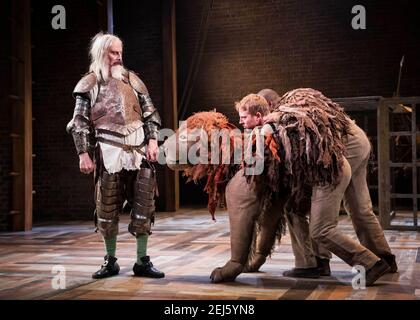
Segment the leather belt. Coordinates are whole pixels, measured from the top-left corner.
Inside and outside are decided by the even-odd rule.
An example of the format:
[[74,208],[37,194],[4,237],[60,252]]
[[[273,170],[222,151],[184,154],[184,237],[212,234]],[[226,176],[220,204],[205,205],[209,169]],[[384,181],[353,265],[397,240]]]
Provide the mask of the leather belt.
[[124,151],[129,152],[133,152],[133,150],[137,151],[138,152],[144,156],[146,156],[145,152],[142,150],[140,149],[142,148],[147,144],[144,142],[141,144],[136,146],[124,144],[114,141],[106,139],[102,137],[98,137],[97,140],[98,141],[107,144],[117,147],[122,148]]

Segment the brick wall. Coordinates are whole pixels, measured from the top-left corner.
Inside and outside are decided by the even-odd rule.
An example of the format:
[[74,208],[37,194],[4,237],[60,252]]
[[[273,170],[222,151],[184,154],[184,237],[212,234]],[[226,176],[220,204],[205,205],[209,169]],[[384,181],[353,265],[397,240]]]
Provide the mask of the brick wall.
[[[265,87],[270,87],[281,93],[296,87],[316,87],[330,97],[377,95],[391,96],[395,89],[401,56],[405,54],[405,63],[401,86],[401,95],[420,95],[420,28],[417,22],[420,17],[413,1],[396,1],[309,0],[303,1],[287,0],[277,1],[255,0],[241,0],[223,1],[215,0],[209,18],[207,37],[188,109],[188,113],[216,106],[236,122],[237,118],[232,103],[250,92],[256,92]],[[193,57],[204,6],[208,8],[211,0],[199,1],[177,0],[178,65],[180,98],[184,89],[184,83]],[[367,29],[356,31],[351,28],[351,8],[357,4],[364,4],[367,12]]]
[[71,93],[76,83],[87,70],[89,61],[87,46],[91,37],[101,29],[98,23],[98,9],[96,1],[67,0],[59,2],[66,8],[67,30],[53,30],[51,26],[51,9],[58,2],[54,1],[33,1],[32,23],[33,63],[33,116],[35,120],[33,124],[33,149],[36,156],[33,162],[34,180],[34,221],[52,219],[91,218],[93,210],[93,175],[85,176],[80,173],[78,167],[78,160],[72,139],[65,131],[66,125],[73,115],[74,103]]
[[[163,118],[162,107],[163,103],[162,56],[162,14],[161,1],[143,1],[127,0],[122,2],[114,1],[114,33],[121,37],[124,42],[124,51],[123,55],[124,63],[128,68],[136,72],[145,83],[149,91],[150,97]],[[164,210],[164,169],[161,165],[156,164],[160,195],[156,200],[156,206],[157,210]]]
[[[319,89],[330,97],[371,95],[391,96],[395,88],[400,58],[406,53],[406,62],[402,79],[401,95],[419,95],[420,79],[418,12],[408,0],[395,4],[391,1],[312,1],[214,0],[208,23],[207,36],[186,114],[215,107],[227,114],[235,124],[237,117],[232,103],[248,93],[268,86],[281,92],[297,87],[311,86]],[[76,218],[90,219],[93,207],[92,196],[93,187],[92,178],[81,175],[78,169],[78,161],[71,138],[64,130],[73,112],[72,88],[88,67],[87,45],[91,36],[101,29],[98,14],[98,1],[65,0],[60,2],[67,9],[67,30],[52,30],[51,25],[51,9],[56,1],[32,1],[33,74],[34,152],[36,156],[34,160],[34,220]],[[147,85],[154,103],[160,111],[162,103],[161,1],[134,1],[114,1],[115,19],[115,32],[125,40],[125,64],[139,73]],[[185,82],[193,59],[204,8],[210,4],[209,0],[198,1],[176,0],[177,20],[178,82],[180,100],[185,87]],[[7,209],[10,196],[7,173],[10,161],[3,155],[0,159],[0,213]],[[356,4],[365,4],[367,11],[367,30],[355,31],[350,27],[351,7]],[[181,188],[182,203],[202,202],[205,198],[196,186]],[[10,146],[5,138],[8,117],[0,117],[0,152],[7,154]],[[159,169],[160,184],[164,180]],[[158,208],[162,206],[162,197],[158,202]],[[3,55],[0,64],[3,69]],[[2,71],[0,81],[4,81]]]
[[[190,69],[197,56],[201,57],[189,102],[186,109],[186,117],[194,112],[215,107],[228,116],[234,124],[238,124],[238,116],[232,104],[248,93],[256,92],[265,87],[272,88],[281,93],[297,87],[315,87],[331,97],[360,96],[376,95],[391,96],[395,90],[401,56],[405,53],[405,62],[401,84],[401,96],[420,95],[420,28],[418,22],[420,15],[413,1],[390,1],[314,0],[298,1],[294,0],[270,1],[263,0],[199,1],[177,0],[178,97],[182,98]],[[364,5],[367,12],[367,29],[356,31],[351,28],[351,8],[358,3]],[[206,197],[195,185],[181,188],[181,203],[202,202]],[[207,34],[200,25],[205,25],[206,15],[211,5],[207,25]],[[201,52],[197,50],[206,38]]]

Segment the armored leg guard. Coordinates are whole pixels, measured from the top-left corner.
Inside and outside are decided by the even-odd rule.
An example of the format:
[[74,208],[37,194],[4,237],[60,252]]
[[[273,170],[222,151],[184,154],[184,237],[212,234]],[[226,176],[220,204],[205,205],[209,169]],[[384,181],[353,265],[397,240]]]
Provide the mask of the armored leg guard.
[[104,171],[96,184],[96,210],[97,220],[96,218],[97,227],[105,239],[108,239],[117,235],[118,233],[118,228],[119,214],[122,210],[122,191],[119,174],[109,174]]
[[131,215],[131,221],[128,227],[128,231],[135,236],[143,234],[151,234],[151,224],[154,223],[155,205],[154,199],[155,189],[155,174],[153,170],[148,168],[141,168],[137,174],[136,180],[134,183],[134,191]]

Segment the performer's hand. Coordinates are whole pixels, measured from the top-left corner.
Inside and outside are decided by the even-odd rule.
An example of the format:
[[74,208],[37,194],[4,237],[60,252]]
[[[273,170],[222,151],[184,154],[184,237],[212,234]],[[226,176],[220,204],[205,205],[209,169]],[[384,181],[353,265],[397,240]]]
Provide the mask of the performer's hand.
[[85,174],[89,174],[94,171],[95,167],[95,165],[86,151],[85,153],[81,153],[79,156],[79,163],[80,171]]
[[148,143],[146,155],[147,159],[148,160],[152,162],[156,162],[157,160],[158,148],[158,144],[156,140],[154,139],[150,139]]

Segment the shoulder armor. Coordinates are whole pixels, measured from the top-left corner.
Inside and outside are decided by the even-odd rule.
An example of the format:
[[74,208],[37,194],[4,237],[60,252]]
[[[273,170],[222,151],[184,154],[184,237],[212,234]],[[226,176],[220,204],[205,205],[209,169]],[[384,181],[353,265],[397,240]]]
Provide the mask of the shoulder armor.
[[129,71],[129,81],[134,90],[141,94],[148,94],[148,91],[146,86],[142,80],[137,76],[137,74],[132,71]]
[[94,88],[97,83],[97,79],[94,73],[92,72],[87,74],[78,82],[73,91],[73,94],[78,93],[86,93],[90,91]]

